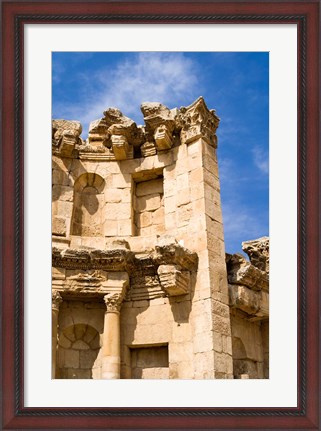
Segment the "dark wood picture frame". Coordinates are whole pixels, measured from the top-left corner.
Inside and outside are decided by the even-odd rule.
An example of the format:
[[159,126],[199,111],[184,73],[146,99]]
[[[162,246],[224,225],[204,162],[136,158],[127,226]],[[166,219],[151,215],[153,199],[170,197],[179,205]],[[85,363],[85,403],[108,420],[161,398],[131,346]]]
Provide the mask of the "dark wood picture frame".
[[[165,429],[319,429],[320,402],[319,379],[319,286],[320,282],[319,269],[319,197],[320,191],[319,160],[319,52],[320,0],[255,2],[149,2],[68,2],[38,1],[32,2],[6,0],[2,2],[2,207],[1,215],[2,245],[2,429]],[[245,23],[250,24],[267,23],[282,24],[293,23],[298,26],[298,265],[298,405],[294,408],[73,408],[24,408],[23,326],[24,270],[24,198],[23,194],[24,162],[24,120],[23,91],[24,52],[23,27],[29,23],[118,23],[154,24],[171,23]]]

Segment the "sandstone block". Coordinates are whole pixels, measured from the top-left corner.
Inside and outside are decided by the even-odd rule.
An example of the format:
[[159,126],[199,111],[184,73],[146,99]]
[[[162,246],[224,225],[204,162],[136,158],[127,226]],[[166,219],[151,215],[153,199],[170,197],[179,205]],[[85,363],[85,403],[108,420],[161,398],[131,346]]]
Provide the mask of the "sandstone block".
[[115,220],[105,220],[103,227],[104,235],[104,236],[109,237],[117,236],[118,234],[118,222]]
[[222,342],[223,352],[228,354],[231,355],[232,355],[232,338],[228,336],[222,336]]
[[80,354],[80,368],[85,369],[89,369],[91,370],[97,357],[98,351],[96,350],[89,350],[85,351],[81,351]]
[[141,182],[136,184],[136,196],[145,196],[147,195],[159,193],[159,194],[163,193],[163,181],[161,178],[159,179]]
[[119,174],[115,173],[110,176],[107,181],[107,187],[118,188],[124,188],[131,187],[131,185],[132,179],[130,174],[120,173]]
[[172,363],[178,363],[181,361],[182,357],[187,361],[192,359],[193,355],[193,343],[191,342],[185,342],[183,343],[171,343],[169,346],[169,362]]
[[66,219],[64,218],[55,216],[52,220],[52,233],[55,235],[62,236],[66,236]]
[[140,213],[137,218],[138,226],[143,228],[146,227],[151,226],[152,222],[152,214],[153,213],[145,211],[147,212]]
[[189,180],[191,185],[194,184],[199,184],[203,182],[204,180],[203,172],[203,168],[201,167],[199,167],[189,172]]
[[110,220],[126,220],[131,218],[131,210],[132,212],[131,205],[128,203],[107,203],[105,207],[104,214],[105,212],[105,217]]
[[213,315],[213,327],[214,331],[221,333],[223,335],[230,336],[231,334],[230,319],[228,318],[226,318],[215,315],[214,317]]
[[177,192],[176,184],[176,180],[168,180],[164,182],[164,195],[166,198],[170,196],[176,196]]
[[146,211],[150,211],[155,210],[159,208],[161,204],[161,198],[160,194],[156,193],[155,194],[151,194],[147,196],[143,196],[139,199],[137,201],[137,210],[141,212]]
[[70,349],[65,351],[64,366],[67,368],[79,368],[79,351]]
[[198,336],[194,338],[193,345],[194,353],[198,353],[207,352],[213,350],[213,339],[208,332],[203,334],[198,334]]
[[182,190],[178,193],[176,200],[177,206],[179,207],[183,205],[189,204],[191,199],[190,198],[190,192],[189,188],[186,188]]
[[185,174],[178,175],[176,179],[176,183],[177,191],[181,192],[180,191],[184,190],[189,187],[189,178],[188,173],[183,173]]
[[155,225],[162,224],[164,223],[164,219],[165,213],[164,208],[162,205],[159,209],[155,210],[152,214],[152,223]]
[[166,214],[175,212],[176,210],[176,196],[165,196],[164,199],[164,210]]

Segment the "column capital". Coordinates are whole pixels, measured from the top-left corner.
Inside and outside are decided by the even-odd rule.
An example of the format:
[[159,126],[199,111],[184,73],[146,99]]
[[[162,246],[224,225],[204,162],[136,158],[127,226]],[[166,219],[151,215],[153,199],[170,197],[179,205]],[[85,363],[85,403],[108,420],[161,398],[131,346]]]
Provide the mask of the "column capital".
[[53,290],[52,293],[52,309],[58,311],[59,309],[60,304],[64,301],[63,300],[60,294],[57,290]]
[[107,312],[120,312],[120,309],[124,298],[124,294],[121,292],[112,292],[110,293],[109,293],[104,296],[104,300],[106,305]]
[[202,96],[200,97],[188,107],[180,108],[179,119],[182,125],[180,137],[181,137],[181,142],[187,144],[201,138],[207,143],[215,148],[217,147],[217,141],[216,130],[219,124],[220,119],[217,116],[215,110],[209,110]]
[[116,272],[108,274],[108,279],[106,284],[107,290],[106,294],[104,297],[105,305],[106,303],[107,312],[119,312],[124,298],[129,284],[129,278],[128,273],[124,272]]

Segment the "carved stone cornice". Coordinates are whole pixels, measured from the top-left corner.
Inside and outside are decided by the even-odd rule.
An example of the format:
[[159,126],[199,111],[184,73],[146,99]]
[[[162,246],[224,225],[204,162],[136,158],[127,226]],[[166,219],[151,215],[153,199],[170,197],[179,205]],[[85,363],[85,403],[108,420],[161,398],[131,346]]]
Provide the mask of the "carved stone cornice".
[[60,250],[56,248],[53,248],[52,259],[52,266],[57,267],[71,269],[103,269],[109,271],[127,271],[132,264],[134,254],[129,250],[123,249],[101,250],[90,250],[68,249]]
[[155,155],[157,151],[169,150],[174,146],[181,144],[188,144],[200,138],[213,147],[217,146],[216,130],[219,124],[219,119],[214,110],[209,110],[202,96],[187,107],[170,109],[161,103],[155,102],[146,102],[141,104],[141,110],[144,116],[145,126],[139,126],[131,119],[127,117],[117,108],[109,108],[104,111],[104,117],[90,122],[88,137],[85,143],[80,137],[82,126],[78,121],[53,120],[52,127],[52,143],[53,153],[58,156],[78,158],[82,160],[110,161],[130,159],[134,157],[145,157]]
[[155,247],[155,251],[152,256],[152,258],[155,264],[158,265],[174,264],[179,266],[183,269],[190,271],[196,271],[198,264],[198,257],[197,253],[188,250],[177,243],[170,243],[172,244],[156,245]]
[[60,304],[64,301],[63,300],[60,294],[57,290],[53,290],[52,293],[52,309],[58,311],[59,309]]
[[230,255],[227,262],[228,282],[231,284],[236,284],[243,285],[253,290],[258,291],[262,290],[269,291],[269,274],[266,272],[261,270],[253,265],[245,259],[242,255],[238,254]]
[[[55,247],[52,250],[52,266],[61,268],[72,269],[103,269],[107,271],[114,272],[122,271],[131,272],[135,271],[135,267],[140,267],[142,260],[135,257],[135,253],[125,248],[118,248],[103,250],[94,249],[92,250],[70,249],[59,249]],[[180,266],[184,269],[189,271],[197,269],[198,261],[197,253],[192,252],[178,244],[179,243],[172,243],[156,245],[154,250],[149,252],[148,257],[151,266],[156,268],[162,264],[175,264]]]
[[269,237],[263,237],[258,239],[242,242],[242,248],[247,255],[248,255],[251,262],[254,266],[263,271],[269,272]]
[[233,285],[229,284],[229,303],[231,308],[234,309],[240,310],[244,313],[246,313],[248,319],[253,320],[260,320],[265,319],[269,317],[269,294],[264,291],[254,291],[242,285]]

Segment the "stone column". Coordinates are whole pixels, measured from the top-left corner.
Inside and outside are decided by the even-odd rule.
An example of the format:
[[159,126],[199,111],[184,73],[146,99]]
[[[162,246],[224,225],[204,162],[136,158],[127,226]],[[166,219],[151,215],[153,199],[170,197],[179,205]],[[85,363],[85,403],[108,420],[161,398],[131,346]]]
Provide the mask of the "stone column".
[[56,375],[56,365],[57,351],[58,329],[58,321],[59,307],[62,301],[61,295],[58,291],[54,290],[52,293],[52,379],[55,379]]
[[106,309],[104,321],[104,327],[102,351],[102,370],[101,379],[119,379],[120,377],[120,310],[126,291],[128,284],[128,273],[113,273],[113,279],[108,279],[109,285],[113,284],[111,291],[104,296],[104,300],[106,305]]

